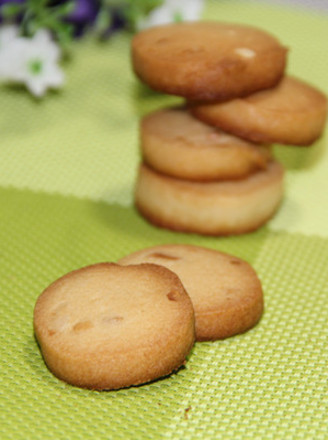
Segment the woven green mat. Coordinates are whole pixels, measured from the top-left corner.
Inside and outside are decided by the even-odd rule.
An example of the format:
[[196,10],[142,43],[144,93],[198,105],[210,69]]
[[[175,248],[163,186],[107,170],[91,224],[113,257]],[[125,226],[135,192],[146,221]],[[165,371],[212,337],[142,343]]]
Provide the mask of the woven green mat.
[[[79,42],[74,49],[73,58],[65,67],[68,85],[59,93],[52,93],[43,102],[37,102],[20,90],[1,87],[0,207],[0,439],[307,439],[327,439],[328,405],[328,257],[327,142],[325,137],[310,148],[275,147],[275,154],[287,168],[286,194],[281,210],[269,224],[254,233],[237,237],[215,238],[176,233],[155,228],[139,216],[132,206],[133,185],[138,161],[138,120],[143,113],[178,100],[149,92],[136,81],[132,74],[129,61],[129,37],[118,35],[103,45],[90,41]],[[33,335],[32,316],[36,298],[50,282],[72,269],[100,261],[113,261],[139,248],[169,242],[197,244],[232,253],[250,262],[261,277],[265,294],[265,313],[259,324],[248,333],[222,341],[196,344],[185,367],[172,376],[146,385],[113,392],[93,392],[72,387],[56,379],[46,368]],[[217,19],[255,24],[271,31],[290,47],[288,70],[328,92],[328,16],[287,8],[270,6],[260,3],[223,0],[208,2],[205,16]]]

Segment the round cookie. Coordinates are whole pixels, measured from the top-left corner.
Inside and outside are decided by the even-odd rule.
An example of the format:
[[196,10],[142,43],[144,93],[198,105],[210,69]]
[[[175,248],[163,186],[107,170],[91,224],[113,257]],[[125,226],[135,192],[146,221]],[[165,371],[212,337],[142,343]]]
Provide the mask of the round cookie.
[[283,168],[277,161],[271,161],[265,170],[258,171],[241,180],[210,182],[194,182],[166,176],[156,172],[143,163],[140,167],[136,185],[135,200],[136,206],[143,216],[155,225],[184,232],[192,232],[207,235],[225,235],[245,233],[256,229],[267,221],[277,210],[283,195]]
[[222,339],[244,332],[254,326],[259,320],[263,311],[263,296],[261,284],[254,270],[247,262],[227,254],[201,247],[189,245],[171,244],[167,245],[161,245],[138,251],[121,259],[117,262],[122,265],[145,263],[145,262],[159,264],[168,268],[178,275],[191,299],[195,311],[196,333],[196,340],[200,341]]
[[168,108],[150,113],[142,119],[140,132],[141,136],[141,148],[144,161],[154,169],[170,176],[186,179],[204,181],[222,179],[235,179],[243,177],[257,169],[265,168],[272,154],[269,146],[254,144],[223,132],[194,118],[190,113],[183,108]]
[[253,92],[274,86],[280,79],[284,72],[286,61],[286,48],[281,45],[277,39],[266,32],[253,27],[237,24],[231,24],[212,21],[206,22],[187,22],[154,27],[141,32],[135,35],[132,42],[132,65],[137,76],[150,87],[164,93],[182,96],[192,100],[225,100],[246,95]]
[[200,104],[192,104],[190,109],[195,116],[205,122],[253,142],[275,143],[298,145],[310,145],[321,135],[326,121],[327,109],[327,100],[324,94],[315,88],[298,79],[291,77],[285,77],[275,88],[255,93],[245,98],[232,100],[224,103]]
[[73,385],[93,389],[116,389],[144,383],[168,374],[177,369],[183,364],[194,342],[194,316],[192,304],[178,277],[166,268],[152,264],[124,267],[110,263],[101,263],[71,272],[54,282],[41,294],[36,303],[34,313],[34,330],[46,363],[55,376]]

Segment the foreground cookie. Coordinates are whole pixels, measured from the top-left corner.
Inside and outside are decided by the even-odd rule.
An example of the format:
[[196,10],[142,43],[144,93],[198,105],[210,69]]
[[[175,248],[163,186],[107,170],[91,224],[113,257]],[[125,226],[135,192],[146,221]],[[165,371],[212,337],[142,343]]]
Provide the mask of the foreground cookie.
[[244,141],[239,138],[232,136],[199,121],[183,108],[169,108],[153,112],[143,118],[141,125],[141,147],[144,160],[154,169],[170,176],[193,180],[201,180],[234,179],[243,177],[257,169],[265,168],[271,156],[270,146],[258,145]]
[[182,23],[155,27],[141,32],[134,37],[132,43],[132,61],[134,70],[138,77],[152,88],[165,93],[177,95],[196,100],[224,100],[246,95],[253,92],[274,86],[282,77],[286,62],[286,50],[275,38],[264,31],[251,27],[242,25],[214,22],[204,22]]
[[194,343],[194,316],[191,302],[178,277],[166,268],[152,264],[124,267],[109,263],[102,263],[76,270],[64,276],[49,286],[37,300],[34,312],[34,329],[45,361],[51,371],[59,378],[73,385],[94,389],[116,389],[147,382],[168,374],[179,368],[184,361]]
[[259,92],[242,99],[236,99],[229,102],[221,103],[191,105],[191,111],[195,116],[208,123],[253,142],[262,142],[301,145],[310,145],[321,135],[326,121],[327,109],[327,99],[323,93],[302,81],[292,77],[286,77],[273,89]]
[[181,280],[192,301],[195,313],[196,327],[196,341],[223,339],[244,332],[254,326],[259,320],[263,311],[263,296],[261,284],[253,268],[246,262],[238,258],[216,251],[196,246],[171,244],[173,245],[161,245],[141,250],[125,257],[117,262],[124,265],[148,262],[163,265],[176,273]]
[[277,210],[283,195],[283,179],[284,171],[282,166],[277,161],[271,161],[265,170],[256,172],[241,180],[231,181],[205,182],[195,182],[169,177],[154,171],[143,163],[140,167],[136,185],[135,202],[141,214],[154,224],[171,229],[208,235],[224,235],[245,233],[254,230],[265,223]]

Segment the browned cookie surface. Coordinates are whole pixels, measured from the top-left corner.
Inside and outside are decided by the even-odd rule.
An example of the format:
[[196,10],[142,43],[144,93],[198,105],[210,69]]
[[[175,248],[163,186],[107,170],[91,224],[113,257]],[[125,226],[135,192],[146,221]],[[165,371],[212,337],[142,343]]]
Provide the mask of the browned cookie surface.
[[196,119],[185,108],[167,108],[150,113],[142,119],[140,128],[141,136],[141,150],[145,161],[153,168],[162,173],[175,177],[199,181],[223,179],[239,179],[257,169],[265,168],[271,156],[271,151],[268,145],[260,145],[248,142],[219,130]]
[[255,325],[260,319],[263,309],[263,296],[261,284],[253,268],[246,262],[233,256],[213,250],[197,246],[173,244],[160,245],[138,251],[121,259],[118,263],[126,265],[148,262],[162,265],[177,273],[192,301],[195,312],[196,326],[196,337],[197,341],[221,339],[246,331]]
[[285,69],[286,57],[286,50],[277,39],[266,32],[256,28],[248,26],[211,21],[205,22],[181,23],[155,27],[139,33],[133,38],[132,47],[132,62],[134,70],[141,80],[154,89],[165,93],[183,96],[189,99],[204,100],[224,100],[246,95],[255,91],[274,86],[281,78]]
[[253,142],[275,142],[283,144],[308,145],[314,142],[322,133],[326,121],[327,109],[327,99],[324,94],[312,86],[294,77],[285,77],[276,88],[255,93],[245,98],[232,100],[224,103],[200,104],[193,104],[190,108],[195,116],[208,123]]
[[109,263],[101,263],[71,272],[53,283],[38,298],[34,312],[34,330],[45,361],[51,371],[59,378],[73,385],[94,389],[115,389],[144,383],[168,374],[177,369],[183,364],[194,342],[194,315],[191,302],[178,277],[166,268],[152,264],[124,267]]

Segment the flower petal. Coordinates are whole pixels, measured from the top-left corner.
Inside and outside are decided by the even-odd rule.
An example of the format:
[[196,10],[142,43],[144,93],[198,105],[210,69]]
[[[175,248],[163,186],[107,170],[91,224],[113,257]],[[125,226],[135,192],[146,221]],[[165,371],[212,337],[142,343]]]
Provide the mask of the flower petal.
[[4,47],[11,41],[16,38],[19,34],[19,30],[18,26],[14,25],[2,25],[0,28],[0,50]]
[[163,4],[159,7],[154,9],[150,13],[146,18],[142,19],[138,22],[137,26],[139,30],[145,29],[154,26],[168,24],[174,22],[178,20],[185,21],[193,21],[199,19],[203,9],[204,0],[182,0],[178,1],[174,0],[165,0]]
[[25,82],[26,86],[31,93],[35,96],[38,97],[42,97],[45,93],[47,89],[47,85],[44,82],[36,80],[35,78],[29,77]]

